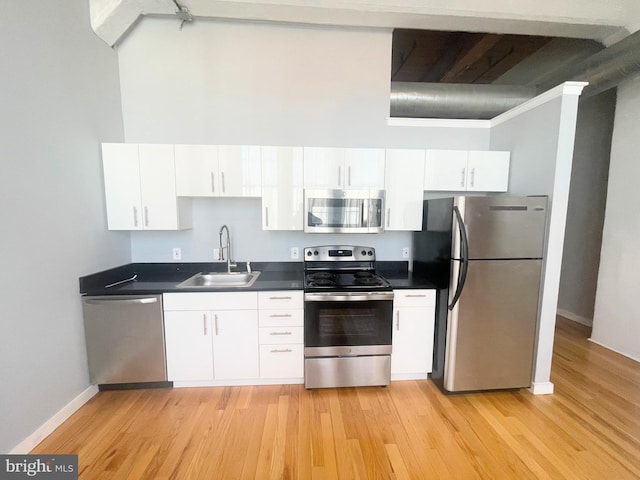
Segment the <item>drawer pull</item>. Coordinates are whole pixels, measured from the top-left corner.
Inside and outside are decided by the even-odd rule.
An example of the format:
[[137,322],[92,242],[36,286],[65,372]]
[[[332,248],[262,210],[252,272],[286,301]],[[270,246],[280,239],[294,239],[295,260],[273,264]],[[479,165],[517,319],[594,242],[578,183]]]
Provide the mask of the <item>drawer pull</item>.
[[407,298],[422,298],[426,297],[426,294],[408,294],[404,296]]
[[270,353],[290,353],[293,351],[290,349],[274,349],[270,350]]
[[270,318],[288,318],[293,316],[290,314],[272,314],[271,313]]
[[292,332],[288,332],[286,331],[284,332],[271,332],[268,334],[273,336],[276,335],[292,335]]
[[290,296],[273,296],[268,298],[271,300],[289,300],[293,298]]

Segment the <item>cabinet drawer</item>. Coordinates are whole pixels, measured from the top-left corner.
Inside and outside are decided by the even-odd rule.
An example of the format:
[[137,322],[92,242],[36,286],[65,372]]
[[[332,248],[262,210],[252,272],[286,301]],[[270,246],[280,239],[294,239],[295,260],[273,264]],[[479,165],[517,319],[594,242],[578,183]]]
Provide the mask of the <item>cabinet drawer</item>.
[[259,310],[259,326],[262,327],[287,326],[303,326],[304,318],[304,311],[301,309],[297,309],[293,310]]
[[278,345],[260,345],[260,378],[300,378],[304,376],[304,369],[303,344],[282,344]]
[[435,290],[427,289],[415,289],[413,290],[394,290],[394,306],[399,307],[412,307],[435,306],[436,301]]
[[176,310],[246,310],[257,309],[257,292],[196,292],[194,293],[168,293],[163,295],[164,311]]
[[276,291],[258,292],[258,304],[260,309],[303,309],[303,292],[299,290],[290,290],[288,291]]
[[289,344],[302,343],[304,342],[303,327],[284,327],[280,326],[278,327],[265,327],[259,328],[259,342],[261,345],[270,344]]

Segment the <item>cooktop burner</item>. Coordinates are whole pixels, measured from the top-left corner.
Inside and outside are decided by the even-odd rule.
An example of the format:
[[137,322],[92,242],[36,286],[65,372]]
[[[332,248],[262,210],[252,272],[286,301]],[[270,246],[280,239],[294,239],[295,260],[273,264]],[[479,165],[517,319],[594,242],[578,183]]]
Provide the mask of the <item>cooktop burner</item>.
[[305,248],[305,289],[309,291],[314,289],[330,291],[351,290],[359,291],[372,290],[388,290],[392,289],[389,283],[382,277],[375,273],[375,250],[370,247],[348,246],[323,246]]

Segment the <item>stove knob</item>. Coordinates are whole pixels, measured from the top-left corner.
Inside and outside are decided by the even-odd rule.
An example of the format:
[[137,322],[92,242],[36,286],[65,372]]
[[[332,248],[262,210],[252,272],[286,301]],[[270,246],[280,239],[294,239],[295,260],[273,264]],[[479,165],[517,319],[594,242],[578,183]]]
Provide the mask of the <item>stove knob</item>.
[[316,249],[313,254],[316,256],[320,254],[319,253]]
[[370,249],[367,254],[369,256],[373,256],[373,253]]
[[306,255],[309,257],[313,256],[312,255],[312,253],[309,249],[309,251],[307,251]]
[[367,252],[364,250],[362,250],[361,254],[362,256],[366,256]]

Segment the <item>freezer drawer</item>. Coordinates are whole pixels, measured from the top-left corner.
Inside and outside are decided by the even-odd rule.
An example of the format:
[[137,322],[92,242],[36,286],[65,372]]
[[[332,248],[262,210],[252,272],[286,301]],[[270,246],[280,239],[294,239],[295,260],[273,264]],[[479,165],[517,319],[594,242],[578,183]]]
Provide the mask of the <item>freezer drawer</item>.
[[[449,391],[463,391],[529,387],[531,381],[536,329],[542,260],[479,260],[470,262],[467,279],[458,302],[450,313],[447,322],[447,333],[444,372],[444,388]],[[452,271],[457,272],[455,260]]]
[[166,368],[162,300],[161,294],[151,296],[96,296],[82,297],[90,380],[92,384],[108,384],[158,382],[167,380]]

